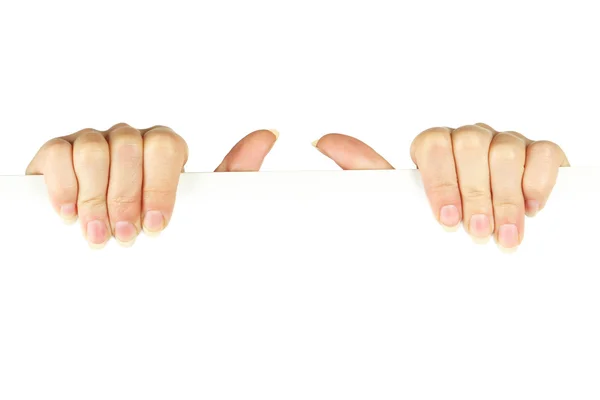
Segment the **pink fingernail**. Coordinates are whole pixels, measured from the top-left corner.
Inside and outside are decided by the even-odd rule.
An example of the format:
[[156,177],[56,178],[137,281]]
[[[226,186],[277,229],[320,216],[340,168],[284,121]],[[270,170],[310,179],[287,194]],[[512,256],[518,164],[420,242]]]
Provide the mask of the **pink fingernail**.
[[157,233],[161,231],[164,227],[164,218],[161,212],[153,210],[146,213],[144,218],[143,225],[145,231],[151,233]]
[[478,237],[481,237],[490,235],[490,221],[488,216],[484,214],[476,214],[471,217],[469,225],[469,230],[471,234]]
[[501,226],[500,225],[498,236],[498,241],[501,246],[508,249],[516,247],[519,245],[519,235],[517,226],[513,224],[506,224]]
[[448,205],[441,208],[440,215],[440,222],[448,228],[452,228],[456,226],[460,223],[460,216],[457,207],[453,205]]
[[122,244],[126,245],[130,243],[134,240],[137,233],[135,226],[129,222],[125,221],[120,221],[115,224],[115,238]]
[[103,244],[106,240],[107,233],[107,229],[105,223],[99,220],[96,220],[88,222],[87,227],[87,239],[90,244],[95,245],[99,245]]

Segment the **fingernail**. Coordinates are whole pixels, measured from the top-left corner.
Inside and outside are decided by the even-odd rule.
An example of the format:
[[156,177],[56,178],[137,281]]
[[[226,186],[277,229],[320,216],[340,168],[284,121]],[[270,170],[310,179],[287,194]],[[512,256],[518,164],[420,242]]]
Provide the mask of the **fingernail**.
[[539,202],[535,200],[527,200],[525,206],[526,204],[526,213],[529,217],[533,217],[534,216],[538,213],[539,209]]
[[473,236],[478,238],[482,238],[486,237],[488,240],[490,235],[490,220],[488,216],[484,214],[476,214],[471,217],[469,225],[469,233]]
[[129,222],[125,221],[120,221],[115,224],[115,238],[118,243],[122,246],[127,247],[131,247],[135,241],[137,235],[137,231],[134,225]]
[[507,224],[500,226],[498,233],[498,243],[502,250],[506,250],[511,252],[515,250],[519,243],[518,229],[516,225],[512,224]]
[[143,225],[144,232],[150,236],[157,236],[164,227],[164,219],[162,213],[158,211],[153,210],[146,213],[144,218]]
[[279,133],[276,129],[268,129],[269,131],[273,133],[277,141],[277,138],[278,140],[280,134]]
[[88,243],[92,248],[98,249],[104,247],[106,243],[107,230],[106,226],[104,222],[97,220],[88,222],[86,232]]
[[64,222],[69,225],[73,224],[77,219],[76,209],[75,204],[66,204],[61,206],[60,211],[60,215]]
[[460,216],[457,207],[453,205],[448,205],[441,208],[440,215],[440,221],[444,228],[448,231],[454,232],[458,229],[460,222]]
[[318,144],[319,140],[318,138],[317,140],[316,140],[312,142],[311,141],[312,146],[316,148]]

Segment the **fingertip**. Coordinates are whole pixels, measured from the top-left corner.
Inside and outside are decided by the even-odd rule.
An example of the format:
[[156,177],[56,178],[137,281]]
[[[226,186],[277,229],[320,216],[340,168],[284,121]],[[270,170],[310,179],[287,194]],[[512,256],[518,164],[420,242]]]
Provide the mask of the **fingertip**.
[[508,248],[498,244],[498,248],[502,253],[507,254],[513,254],[517,252],[518,248],[519,247],[514,247]]
[[442,228],[447,232],[453,233],[458,231],[460,227],[460,223],[453,226],[447,226],[443,224],[441,224]]
[[156,237],[160,236],[161,231],[151,231],[149,230],[145,227],[143,227],[144,234],[149,237],[155,238]]
[[312,146],[316,148],[323,154],[334,161],[340,167],[345,170],[369,170],[380,169],[382,170],[393,169],[393,166],[372,148],[357,138],[343,134],[335,133],[329,133],[312,142]]
[[533,200],[529,199],[531,200],[526,200],[525,205],[525,214],[529,217],[535,217],[538,213],[540,210],[540,204],[537,200]]
[[67,203],[69,204],[64,204],[60,207],[59,214],[65,224],[70,225],[74,224],[77,221],[78,217],[76,207],[77,206],[73,203]]
[[127,248],[132,247],[136,240],[136,238],[133,239],[129,241],[123,241],[116,238],[115,237],[115,241],[122,247]]
[[244,137],[236,143],[215,170],[215,172],[226,172],[259,171],[265,159],[275,144],[279,137],[279,132],[275,129],[262,129],[252,132]]
[[90,247],[94,249],[99,249],[104,247],[111,237],[110,230],[107,225],[106,221],[99,219],[93,219],[84,224],[84,235]]
[[162,212],[155,210],[150,210],[145,213],[143,220],[142,227],[145,234],[152,237],[156,237],[165,229],[166,225],[166,220]]
[[99,244],[92,243],[88,241],[88,246],[89,244],[90,249],[94,250],[98,250],[102,249],[106,246],[106,242]]
[[125,221],[119,221],[114,224],[114,229],[113,235],[118,244],[124,247],[131,247],[135,241],[138,235],[139,228],[131,222]]
[[438,221],[446,231],[451,232],[456,232],[460,225],[462,218],[460,212],[459,207],[452,205],[445,205],[440,210]]
[[480,245],[487,245],[490,241],[490,235],[484,237],[480,237],[472,235],[470,235],[474,243]]

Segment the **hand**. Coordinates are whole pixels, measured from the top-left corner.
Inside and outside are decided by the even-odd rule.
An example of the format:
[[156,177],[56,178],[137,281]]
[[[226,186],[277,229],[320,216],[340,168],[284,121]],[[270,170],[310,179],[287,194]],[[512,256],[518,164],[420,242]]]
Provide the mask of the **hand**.
[[[56,212],[68,223],[74,223],[79,218],[83,234],[92,248],[102,248],[113,235],[119,243],[125,246],[131,246],[142,229],[148,234],[157,234],[168,226],[173,211],[179,177],[188,159],[188,148],[184,139],[168,127],[160,126],[138,130],[122,122],[105,131],[85,129],[71,135],[55,138],[44,144],[27,167],[26,175],[44,175],[51,203]],[[277,138],[276,132],[261,130],[249,134],[236,144],[217,168],[216,172],[258,170]]]
[[[455,230],[463,220],[465,230],[478,242],[486,242],[492,234],[502,250],[515,250],[523,239],[525,214],[531,217],[544,208],[557,179],[559,167],[569,167],[568,160],[559,146],[549,141],[533,141],[516,132],[498,132],[489,126],[481,123],[461,127],[457,129],[443,128],[432,128],[421,133],[414,139],[410,150],[411,158],[420,171],[426,193],[435,216],[439,223],[450,230]],[[313,144],[343,169],[353,170],[368,169],[394,169],[385,159],[364,143],[355,138],[339,134],[328,134]]]

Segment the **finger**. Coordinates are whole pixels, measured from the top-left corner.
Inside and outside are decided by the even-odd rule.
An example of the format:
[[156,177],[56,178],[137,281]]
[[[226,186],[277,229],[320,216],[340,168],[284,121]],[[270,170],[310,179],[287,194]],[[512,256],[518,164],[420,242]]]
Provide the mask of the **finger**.
[[345,170],[385,170],[394,169],[391,164],[387,161],[373,149],[363,142],[353,137],[341,134],[328,134],[313,143],[313,146],[335,162],[338,166]]
[[[532,140],[526,137],[522,134],[518,132],[512,131],[506,131],[503,133],[509,133],[520,138],[528,145],[533,142]],[[476,123],[475,125],[482,127],[491,131],[494,135],[498,133],[500,133],[499,132],[490,126],[484,123]]]
[[58,138],[49,141],[40,149],[29,165],[26,170],[26,175],[43,175],[51,204],[54,209],[63,219],[67,223],[74,223],[77,219],[77,205],[78,185],[74,170],[73,163],[72,145],[68,141]]
[[239,141],[224,158],[220,165],[216,168],[215,172],[230,172],[253,171],[259,171],[266,157],[274,145],[279,136],[278,131],[272,129],[270,130],[260,130],[250,133]]
[[528,216],[532,217],[544,207],[555,185],[560,167],[567,167],[569,164],[563,151],[559,146],[552,142],[546,141],[539,141],[531,143],[527,148],[526,154],[525,169],[522,186],[525,202],[525,209]]
[[467,125],[454,130],[451,135],[457,174],[462,202],[463,218],[466,231],[478,242],[486,242],[489,238],[493,231],[493,211],[489,172],[488,155],[493,135],[492,131],[477,125]]
[[144,231],[149,234],[157,234],[165,228],[170,220],[174,209],[177,188],[181,172],[188,158],[188,148],[184,140],[170,128],[161,126],[150,130],[145,133],[143,140],[143,177],[142,200],[142,226]]
[[[163,128],[167,130],[173,131],[173,129],[172,128],[161,125],[154,125],[154,126],[144,129],[138,129],[142,137],[144,137],[146,133],[157,128]],[[188,148],[186,143],[186,159],[187,161],[188,153]],[[184,173],[185,171],[185,166],[186,165],[182,166],[181,173]]]
[[462,208],[452,144],[451,134],[452,130],[448,128],[432,128],[421,133],[415,138],[411,146],[411,158],[420,171],[424,187],[433,212],[438,222],[448,230],[453,231],[457,229],[462,219]]
[[494,136],[490,148],[489,157],[492,198],[494,211],[495,237],[502,249],[516,249],[523,239],[524,229],[524,201],[522,189],[522,183],[526,153],[526,144],[522,139],[510,133],[503,132]]
[[107,136],[110,152],[110,175],[107,199],[108,214],[112,233],[117,241],[124,246],[131,246],[141,230],[141,218],[143,166],[143,144],[142,137],[139,131],[126,124],[120,124],[109,131]]
[[496,135],[497,131],[489,125],[484,123],[477,123],[473,125],[475,125],[483,128],[486,129]]
[[91,247],[96,248],[103,247],[110,238],[110,226],[108,218],[106,199],[108,183],[110,158],[108,144],[102,133],[90,129],[80,134],[73,142],[73,161],[75,173],[79,184],[79,192],[77,206],[83,232]]

